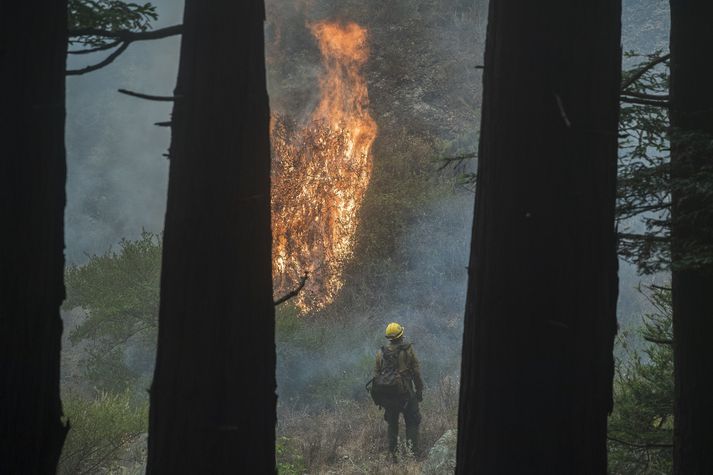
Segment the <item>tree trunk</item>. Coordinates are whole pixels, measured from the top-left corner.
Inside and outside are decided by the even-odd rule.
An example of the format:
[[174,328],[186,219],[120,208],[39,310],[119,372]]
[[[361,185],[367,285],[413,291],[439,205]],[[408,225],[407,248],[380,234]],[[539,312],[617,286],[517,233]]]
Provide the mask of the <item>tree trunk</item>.
[[59,380],[62,325],[59,310],[64,297],[64,216],[66,171],[64,137],[65,113],[65,74],[67,31],[67,0],[45,0],[35,2],[1,1],[0,6],[0,140],[4,151],[0,160],[0,218],[2,225],[0,254],[0,473],[55,473],[67,429],[62,422]]
[[184,27],[172,127],[168,198],[165,228],[160,298],[158,354],[151,394],[148,473],[275,473],[274,435],[276,419],[274,321],[271,269],[269,112],[266,88],[263,37],[264,6],[262,1],[186,0]]
[[[713,64],[712,60],[713,32],[710,23],[713,18],[713,3],[708,0],[671,0],[670,66],[671,70],[670,80],[671,158],[673,183],[672,202],[672,280],[675,393],[674,416],[674,474],[713,474],[713,456],[710,433],[713,426],[713,352],[710,347],[713,334],[713,262],[692,262],[690,258],[704,246],[713,244],[713,206],[711,202],[710,179],[713,174],[713,154],[710,143],[713,136]],[[707,174],[708,183],[700,182]]]
[[612,405],[613,344],[616,331],[617,263],[614,217],[616,188],[618,107],[621,66],[619,0],[546,0],[491,0],[484,70],[484,93],[475,216],[469,271],[462,360],[457,467],[458,474],[603,474],[607,471],[606,439],[607,417]]

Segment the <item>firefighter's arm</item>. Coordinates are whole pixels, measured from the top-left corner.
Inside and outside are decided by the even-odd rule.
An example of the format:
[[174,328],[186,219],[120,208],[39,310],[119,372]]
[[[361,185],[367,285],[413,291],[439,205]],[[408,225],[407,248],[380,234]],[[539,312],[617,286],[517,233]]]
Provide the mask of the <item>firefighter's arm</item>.
[[374,373],[376,375],[378,375],[381,369],[382,363],[382,355],[381,350],[377,351],[375,364]]
[[414,382],[417,398],[422,401],[423,383],[420,371],[420,365],[418,360],[412,347],[410,349],[411,364],[411,368],[412,376]]

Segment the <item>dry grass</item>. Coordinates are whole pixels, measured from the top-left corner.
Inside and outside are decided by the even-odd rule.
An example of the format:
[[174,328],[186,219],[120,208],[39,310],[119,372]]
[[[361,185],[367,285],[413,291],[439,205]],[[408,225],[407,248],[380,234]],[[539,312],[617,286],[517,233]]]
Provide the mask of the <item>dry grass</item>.
[[[283,406],[278,409],[278,436],[286,448],[282,454],[283,462],[293,463],[297,468],[293,473],[301,472],[318,475],[337,474],[397,474],[401,475],[420,474],[422,462],[402,448],[399,463],[395,464],[388,457],[386,426],[382,412],[371,401],[335,400],[330,408],[317,411],[304,409],[300,410]],[[421,446],[425,454],[446,431],[456,427],[458,398],[458,382],[446,376],[437,387],[426,390],[421,408],[423,418],[420,429]],[[400,425],[400,441],[404,436],[403,419]]]

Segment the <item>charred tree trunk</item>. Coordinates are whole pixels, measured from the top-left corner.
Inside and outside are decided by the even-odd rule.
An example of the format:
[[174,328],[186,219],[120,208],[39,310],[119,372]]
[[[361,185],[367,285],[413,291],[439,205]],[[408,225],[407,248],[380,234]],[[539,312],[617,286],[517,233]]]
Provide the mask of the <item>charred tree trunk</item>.
[[613,345],[616,330],[617,262],[614,218],[617,158],[618,94],[620,83],[620,0],[557,0],[491,0],[484,74],[484,94],[475,217],[470,261],[462,359],[457,466],[458,474],[605,474],[607,469],[606,440],[607,416],[612,407]]
[[266,88],[263,39],[264,7],[262,1],[186,0],[184,27],[172,127],[169,182],[161,282],[157,363],[151,391],[148,473],[275,473],[274,434],[276,419],[274,321],[271,269],[269,112]]
[[[674,474],[713,474],[713,455],[710,434],[713,423],[713,352],[710,345],[713,332],[713,264],[710,253],[713,242],[713,205],[711,195],[713,171],[713,32],[710,23],[713,18],[713,3],[709,0],[671,0],[670,66],[671,70],[670,82],[671,158],[673,183],[672,202],[672,281],[675,388],[674,421]],[[707,256],[698,254],[708,247]]]
[[62,326],[59,309],[64,297],[64,216],[66,171],[64,137],[65,113],[65,70],[67,35],[66,0],[45,0],[38,2],[1,2],[0,8],[0,142],[4,151],[0,158],[0,200],[2,227],[0,256],[0,473],[55,473],[67,429],[62,422],[59,381]]

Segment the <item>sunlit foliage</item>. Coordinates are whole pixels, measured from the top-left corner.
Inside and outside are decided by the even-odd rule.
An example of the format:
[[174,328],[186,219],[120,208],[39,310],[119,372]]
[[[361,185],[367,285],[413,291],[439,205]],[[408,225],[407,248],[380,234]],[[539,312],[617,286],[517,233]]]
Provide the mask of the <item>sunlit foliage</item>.
[[85,318],[70,332],[70,341],[75,345],[81,343],[85,345],[85,370],[89,383],[99,389],[109,391],[121,391],[136,383],[153,357],[157,328],[160,268],[162,247],[160,235],[144,232],[139,240],[121,240],[117,250],[91,256],[88,262],[80,266],[69,266],[66,271],[67,299],[65,303],[65,309],[81,308],[85,313]]

